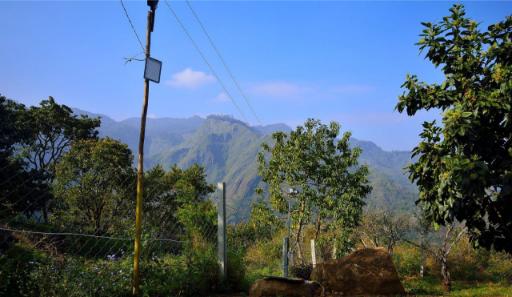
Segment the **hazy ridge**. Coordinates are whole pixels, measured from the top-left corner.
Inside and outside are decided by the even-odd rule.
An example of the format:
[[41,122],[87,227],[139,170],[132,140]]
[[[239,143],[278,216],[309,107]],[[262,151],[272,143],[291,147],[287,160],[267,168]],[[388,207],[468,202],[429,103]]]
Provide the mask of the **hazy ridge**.
[[[260,184],[260,178],[257,173],[256,157],[262,142],[270,141],[272,132],[279,131],[289,132],[291,128],[283,124],[277,124],[262,126],[250,126],[229,116],[209,116],[205,118],[195,116],[188,118],[148,118],[145,145],[145,168],[149,169],[157,164],[162,164],[166,169],[175,164],[181,167],[187,167],[195,163],[205,166],[209,183],[225,181],[228,189],[227,193],[230,221],[239,221],[247,216],[251,204],[257,197],[253,190]],[[367,207],[376,208],[387,207],[391,209],[406,210],[413,208],[417,195],[417,188],[409,182],[403,169],[410,161],[410,151],[384,151],[373,142],[351,139],[352,144],[362,148],[361,162],[369,165],[371,172],[370,178],[373,190],[367,199]],[[101,116],[100,136],[108,136],[128,144],[131,150],[136,154],[138,141],[140,118],[131,118],[121,121],[115,121],[106,116],[75,110],[75,113],[87,114],[91,116]]]

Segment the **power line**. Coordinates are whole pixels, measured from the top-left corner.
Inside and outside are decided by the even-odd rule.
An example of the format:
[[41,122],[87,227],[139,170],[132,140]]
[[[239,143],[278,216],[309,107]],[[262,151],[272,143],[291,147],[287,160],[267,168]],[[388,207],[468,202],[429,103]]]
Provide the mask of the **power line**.
[[203,32],[206,36],[210,44],[216,53],[235,85],[239,92],[242,96],[256,119],[261,125],[262,123],[252,106],[248,98],[245,93],[242,89],[236,78],[217,47],[214,42],[212,38],[206,29],[203,23],[200,19],[198,15],[192,6],[189,0],[186,0],[187,5],[192,13],[194,17],[200,26]]
[[171,12],[183,31],[187,36],[190,41],[205,63],[208,67],[210,71],[214,76],[221,86],[225,93],[230,99],[233,104],[236,108],[244,120],[247,121],[245,115],[228,90],[223,82],[217,74],[210,63],[193,38],[176,13],[167,0],[165,0],[166,5]]
[[123,0],[120,0],[121,5],[124,11],[126,17],[136,37],[141,48],[144,53],[145,51],[145,49],[141,40],[134,26],[132,21],[124,4]]

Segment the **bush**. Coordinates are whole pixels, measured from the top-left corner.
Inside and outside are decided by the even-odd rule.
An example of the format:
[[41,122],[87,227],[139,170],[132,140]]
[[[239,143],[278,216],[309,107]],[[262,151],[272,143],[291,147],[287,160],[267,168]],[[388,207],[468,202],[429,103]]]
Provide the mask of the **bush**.
[[395,266],[399,275],[402,277],[416,276],[419,275],[421,264],[421,254],[418,248],[408,245],[399,245],[394,248],[394,252],[392,256]]
[[68,258],[62,261],[55,260],[40,266],[31,273],[31,280],[37,284],[37,288],[40,296],[76,296],[80,297],[93,296],[105,297],[110,296],[129,296],[131,285],[131,259],[125,259],[117,261],[99,260],[84,260],[80,258]]
[[250,284],[259,279],[266,276],[277,276],[282,275],[282,264],[281,260],[282,254],[282,234],[277,234],[270,240],[258,241],[247,248],[244,257],[244,261],[246,264],[246,282]]
[[290,275],[294,277],[301,278],[309,281],[313,268],[312,264],[297,264],[299,265],[295,265],[290,268]]
[[188,251],[185,255],[177,256],[166,256],[156,261],[149,261],[141,266],[143,268],[141,272],[143,276],[141,287],[144,296],[201,296],[218,290],[220,285],[219,280],[219,270],[214,248],[207,248],[205,249],[193,249]]
[[512,284],[512,255],[501,252],[492,252],[489,259],[487,272],[492,280],[499,282],[504,282]]
[[30,279],[31,271],[39,265],[39,263],[44,261],[44,258],[39,254],[25,247],[16,244],[6,250],[4,254],[0,254],[0,296],[10,296],[14,297],[21,296],[34,296],[37,291],[37,286]]
[[[69,256],[49,257],[30,248],[14,245],[4,254],[0,255],[0,296],[24,297],[35,296],[51,296],[56,297],[79,296],[118,297],[131,296],[132,259],[130,256],[117,260],[103,260]],[[220,283],[219,272],[216,254],[216,250],[212,245],[202,248],[184,249],[184,254],[178,256],[168,255],[141,260],[141,291],[143,296],[206,296],[213,292],[232,289],[239,289],[244,278],[244,269],[242,260],[242,254],[230,253],[228,261],[228,278],[225,283]]]
[[246,283],[246,278],[245,274],[246,270],[246,265],[244,259],[244,249],[240,248],[230,247],[228,245],[227,264],[227,278],[224,284],[224,291],[234,291],[247,290],[250,284]]

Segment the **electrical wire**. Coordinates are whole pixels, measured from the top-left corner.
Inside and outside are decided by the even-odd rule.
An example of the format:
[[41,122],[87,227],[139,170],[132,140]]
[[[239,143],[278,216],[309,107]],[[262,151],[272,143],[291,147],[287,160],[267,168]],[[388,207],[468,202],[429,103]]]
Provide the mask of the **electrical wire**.
[[256,113],[244,91],[242,89],[238,81],[231,70],[217,46],[215,44],[211,36],[206,29],[206,28],[195,10],[192,6],[189,0],[186,0],[186,4],[192,13],[194,17],[200,26],[203,32],[207,38],[211,46],[214,50],[234,83],[237,89],[245,101],[254,117],[255,117],[259,124],[263,124],[262,123],[259,117]]
[[124,11],[126,17],[135,35],[142,50],[145,54],[145,49],[141,40],[130,17],[126,8],[124,4],[123,0],[120,0],[121,5]]
[[225,85],[216,72],[213,67],[195,41],[175,11],[171,6],[167,0],[165,0],[166,5],[172,14],[179,25],[186,35],[209,69],[212,74],[216,79],[221,86],[224,92],[229,98],[244,120],[247,122],[247,118],[240,107],[237,103]]

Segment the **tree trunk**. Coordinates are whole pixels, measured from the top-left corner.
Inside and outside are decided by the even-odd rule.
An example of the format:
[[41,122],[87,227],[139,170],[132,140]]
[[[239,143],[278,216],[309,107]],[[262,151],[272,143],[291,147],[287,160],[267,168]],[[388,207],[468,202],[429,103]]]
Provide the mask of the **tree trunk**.
[[42,212],[43,214],[43,223],[48,223],[48,203],[47,199],[44,199]]
[[305,203],[303,202],[301,202],[299,224],[298,229],[296,235],[296,243],[298,254],[299,259],[302,265],[303,263],[304,265],[304,260],[302,251],[301,242],[301,234],[303,225],[303,221],[305,208]]
[[451,288],[451,281],[450,274],[447,261],[447,257],[443,257],[441,260],[441,272],[443,279],[443,287],[446,292],[450,292]]
[[321,217],[319,213],[317,216],[315,236],[314,238],[316,242],[317,241],[320,233],[321,225]]
[[391,256],[393,255],[393,251],[394,247],[392,244],[388,244],[387,249],[389,255]]

